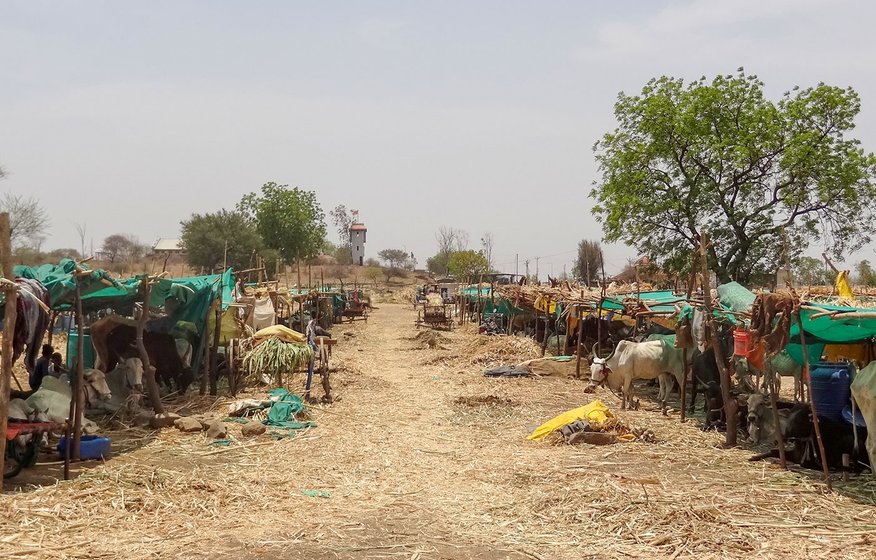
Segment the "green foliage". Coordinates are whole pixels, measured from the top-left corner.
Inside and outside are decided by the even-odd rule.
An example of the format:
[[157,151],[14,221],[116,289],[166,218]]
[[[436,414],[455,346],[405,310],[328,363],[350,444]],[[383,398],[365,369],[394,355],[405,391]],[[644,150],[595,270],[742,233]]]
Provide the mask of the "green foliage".
[[113,263],[117,260],[122,260],[128,257],[131,253],[134,247],[135,243],[129,236],[121,234],[113,234],[105,238],[102,245],[102,251],[107,253],[110,262]]
[[297,259],[303,260],[316,256],[322,247],[326,234],[326,228],[323,212],[317,201],[314,192],[268,182],[263,185],[260,193],[251,193],[244,196],[238,206],[239,210],[255,223],[256,229],[266,247],[277,250],[284,261],[290,263]]
[[472,250],[467,250],[463,251],[456,251],[450,257],[448,265],[451,274],[458,280],[467,281],[471,282],[477,280],[480,275],[489,273],[490,269],[489,264],[486,258],[481,252]]
[[385,249],[378,252],[378,257],[387,263],[389,268],[403,268],[410,258],[407,251],[400,249]]
[[832,285],[834,280],[833,272],[826,269],[822,261],[816,258],[808,256],[800,256],[794,263],[792,270],[795,282],[799,285]]
[[368,266],[364,271],[364,275],[367,279],[371,280],[374,285],[376,285],[378,280],[383,274],[383,272],[379,266]]
[[876,286],[876,274],[868,260],[863,260],[857,263],[856,268],[858,280],[859,283],[865,286],[871,287]]
[[438,274],[442,275],[449,274],[449,263],[452,252],[440,252],[433,257],[429,257],[426,262],[428,271],[434,274]]
[[578,245],[578,252],[575,264],[573,270],[575,277],[581,280],[588,285],[598,284],[603,264],[603,254],[601,246],[598,241],[586,240],[581,240]]
[[777,103],[764,98],[762,81],[740,69],[737,74],[685,84],[682,80],[666,77],[651,80],[637,97],[620,94],[614,110],[618,125],[594,146],[602,177],[590,194],[598,201],[593,212],[602,223],[606,242],[622,241],[659,260],[659,264],[671,272],[683,270],[703,228],[707,229],[713,244],[709,251],[709,264],[721,281],[735,279],[745,282],[755,273],[774,272],[780,263],[783,229],[789,241],[789,259],[794,260],[823,229],[836,256],[862,247],[876,228],[871,200],[875,195],[876,156],[862,151],[859,141],[848,136],[861,105],[856,91],[824,85],[787,92]]
[[194,268],[212,270],[222,266],[227,243],[227,264],[239,271],[249,268],[253,253],[261,249],[261,240],[254,226],[241,212],[223,210],[206,214],[194,214],[187,220],[181,222],[182,231],[181,242],[187,262]]

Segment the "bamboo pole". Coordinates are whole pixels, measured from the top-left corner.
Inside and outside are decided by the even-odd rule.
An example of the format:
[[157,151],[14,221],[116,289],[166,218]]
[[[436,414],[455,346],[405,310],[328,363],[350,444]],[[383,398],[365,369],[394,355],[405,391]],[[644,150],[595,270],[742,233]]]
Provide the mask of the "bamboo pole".
[[582,340],[583,334],[583,308],[578,304],[576,313],[578,320],[578,333],[576,347],[576,372],[575,374],[576,378],[580,379],[581,371],[581,362],[583,342]]
[[799,333],[804,362],[803,366],[802,379],[804,385],[810,397],[809,401],[814,429],[821,457],[822,468],[825,481],[829,490],[832,488],[828,465],[815,402],[812,398],[810,367],[807,345],[801,315],[797,310],[796,317],[799,328]]
[[724,403],[726,426],[725,444],[731,447],[737,445],[737,402],[731,398],[730,389],[730,377],[724,361],[723,350],[719,342],[712,315],[710,286],[707,254],[708,234],[703,230],[700,245],[700,253],[703,276],[704,303],[706,326],[710,328],[710,334],[711,342],[720,375],[721,390]]
[[[15,286],[9,285],[4,289],[5,295],[4,322],[2,348],[2,357],[0,357],[0,432],[3,436],[2,452],[0,452],[0,472],[4,472],[6,441],[5,437],[7,426],[8,410],[11,388],[14,329],[17,315],[17,300],[18,294]],[[0,261],[2,261],[2,271],[3,277],[11,281],[13,276],[12,270],[10,225],[8,213],[0,213]]]
[[[72,391],[71,405],[76,404],[72,407],[73,413],[72,419],[73,425],[73,431],[71,459],[75,461],[80,461],[80,447],[82,431],[81,425],[85,407],[83,386],[84,380],[84,322],[81,298],[81,289],[78,277],[75,281],[75,309],[78,335],[77,340],[77,354],[76,369]],[[66,444],[71,445],[69,438]]]

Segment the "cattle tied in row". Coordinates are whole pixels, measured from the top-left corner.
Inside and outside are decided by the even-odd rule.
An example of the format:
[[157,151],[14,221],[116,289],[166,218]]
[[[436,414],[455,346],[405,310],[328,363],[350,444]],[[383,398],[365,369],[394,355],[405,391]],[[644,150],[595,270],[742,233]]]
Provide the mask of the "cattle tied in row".
[[[139,356],[136,344],[136,327],[132,325],[132,321],[116,316],[109,316],[96,321],[91,327],[91,336],[97,356],[97,367],[103,371],[112,371],[121,361]],[[176,339],[170,334],[159,332],[144,331],[143,341],[150,363],[155,369],[157,380],[173,391],[175,385],[176,390],[182,393],[186,391],[193,380],[191,368],[185,365],[177,349]]]
[[657,379],[659,384],[658,399],[664,404],[672,385],[672,378],[682,382],[685,368],[682,358],[681,350],[675,348],[665,340],[652,340],[638,343],[622,340],[607,358],[596,357],[596,346],[593,347],[593,357],[591,365],[591,385],[584,391],[592,392],[596,386],[605,383],[614,390],[621,389],[622,395],[622,409],[633,405],[632,383],[635,379],[646,380]]

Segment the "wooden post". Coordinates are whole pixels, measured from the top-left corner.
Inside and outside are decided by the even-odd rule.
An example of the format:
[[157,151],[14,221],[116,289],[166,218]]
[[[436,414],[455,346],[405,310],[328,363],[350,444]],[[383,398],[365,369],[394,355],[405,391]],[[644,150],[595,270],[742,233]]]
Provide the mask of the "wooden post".
[[768,357],[765,361],[769,366],[769,370],[764,372],[768,393],[769,391],[770,402],[773,415],[773,426],[779,454],[780,464],[783,469],[787,470],[787,462],[785,450],[785,442],[784,435],[781,431],[781,424],[778,412],[778,403],[776,385],[777,373],[771,365],[771,361]]
[[799,333],[804,362],[802,376],[803,383],[810,398],[810,406],[813,424],[817,442],[819,447],[824,478],[829,490],[832,489],[832,485],[823,441],[820,428],[820,424],[817,413],[816,405],[812,397],[810,367],[807,345],[800,311],[798,309],[796,316],[799,328]]
[[[78,335],[77,340],[77,352],[76,369],[72,391],[71,405],[76,404],[72,407],[73,413],[72,419],[73,425],[71,460],[80,461],[81,425],[85,407],[85,395],[83,390],[84,376],[84,322],[81,298],[81,290],[78,277],[75,281],[75,309]],[[66,443],[71,446],[69,438]]]
[[309,262],[308,267],[308,289],[312,288],[312,266]]
[[721,390],[724,403],[726,426],[725,444],[731,447],[737,445],[737,402],[731,398],[730,389],[730,376],[725,364],[723,352],[715,329],[712,315],[711,298],[707,257],[708,235],[704,230],[701,235],[700,254],[702,263],[705,317],[707,327],[710,327],[711,342],[720,375]]
[[581,368],[581,362],[583,343],[582,336],[583,338],[583,310],[581,304],[577,308],[577,313],[578,323],[577,327],[578,331],[576,350],[577,357],[576,358],[576,378],[580,378]]
[[210,346],[211,361],[212,367],[210,371],[210,395],[216,395],[218,390],[217,388],[219,372],[218,371],[218,348],[220,343],[221,337],[222,309],[222,285],[220,282],[219,291],[219,295],[215,302],[215,325],[212,343]]
[[680,421],[683,422],[686,420],[686,392],[688,376],[688,349],[686,347],[682,348],[683,368],[683,374],[682,383],[680,389],[680,404],[681,408],[680,417]]
[[[199,395],[202,396],[206,395],[207,391],[210,368],[210,353],[208,345],[205,344],[203,357],[204,361],[204,368],[202,372],[199,384]],[[209,317],[210,310],[208,308],[207,314]]]
[[160,393],[155,374],[155,369],[151,364],[143,340],[143,335],[149,312],[149,303],[151,292],[151,286],[150,279],[147,277],[141,280],[141,287],[143,299],[143,304],[141,315],[138,320],[136,328],[136,346],[143,366],[145,382],[154,413],[157,415],[165,412],[160,399]]
[[[5,297],[4,321],[2,348],[2,358],[0,362],[0,431],[3,435],[2,453],[0,451],[0,472],[4,472],[6,441],[5,436],[7,427],[8,409],[11,387],[14,330],[17,316],[17,289],[13,286],[4,287]],[[8,280],[13,281],[11,250],[11,241],[9,215],[5,212],[0,214],[0,260],[2,260],[2,276]]]

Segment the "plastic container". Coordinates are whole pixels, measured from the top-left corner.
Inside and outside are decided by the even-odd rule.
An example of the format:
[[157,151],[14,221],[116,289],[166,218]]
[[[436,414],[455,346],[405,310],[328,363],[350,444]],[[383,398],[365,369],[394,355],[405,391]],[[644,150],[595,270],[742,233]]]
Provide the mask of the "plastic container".
[[839,363],[818,363],[811,372],[812,399],[815,404],[819,417],[839,422],[843,422],[843,410],[850,402],[851,395],[849,369],[847,364]]
[[747,358],[754,348],[752,335],[748,330],[738,329],[733,331],[734,347],[734,355]]
[[[854,423],[858,427],[863,429],[867,429],[866,423],[859,409],[855,411],[854,419]],[[842,415],[845,422],[850,425],[853,424],[851,404],[850,404],[843,408]]]
[[[76,365],[76,361],[78,353],[78,339],[79,333],[72,331],[69,334],[67,349],[67,366],[71,371]],[[84,358],[84,368],[93,368],[95,363],[95,351],[89,333],[83,334]]]
[[[80,442],[80,459],[103,459],[108,457],[110,452],[111,438],[93,435],[82,435]],[[66,455],[66,436],[63,436],[58,445],[58,452],[62,459]]]

